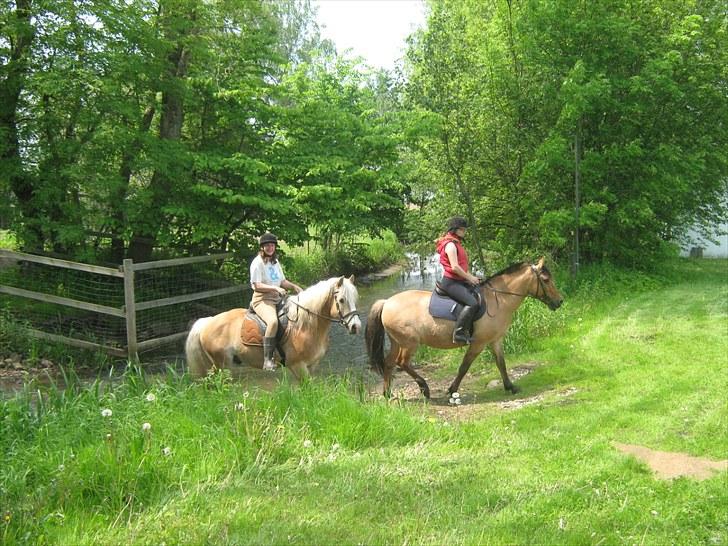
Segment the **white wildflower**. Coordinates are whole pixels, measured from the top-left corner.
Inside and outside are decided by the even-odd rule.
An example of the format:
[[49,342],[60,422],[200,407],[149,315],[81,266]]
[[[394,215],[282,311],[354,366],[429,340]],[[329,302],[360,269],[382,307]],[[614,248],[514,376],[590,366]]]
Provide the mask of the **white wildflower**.
[[462,401],[461,400],[460,398],[456,398],[455,401],[455,405],[460,405]]
[[248,398],[249,396],[249,392],[247,391],[246,390],[243,394],[243,398]]
[[149,422],[145,422],[142,426],[142,430],[145,432],[147,432],[151,430],[151,425]]
[[449,404],[451,405],[455,405],[455,401],[456,399],[452,397],[450,397],[449,400]]
[[170,447],[164,447],[162,450],[163,455],[168,457],[169,456],[171,455],[172,451]]
[[244,410],[245,405],[241,402],[237,402],[234,407],[235,411],[240,411]]
[[65,468],[64,464],[60,464],[58,467],[58,471],[61,472],[65,470]]
[[458,392],[454,392],[451,394],[452,398],[456,399],[460,398],[460,396]]
[[303,442],[303,447],[309,449],[307,448],[311,448],[313,445],[312,441],[308,439]]
[[149,402],[153,402],[157,399],[156,398],[155,394],[150,392],[146,396],[146,401]]
[[112,410],[107,408],[106,408],[101,411],[102,418],[103,417],[111,417],[112,415]]
[[339,450],[340,446],[340,444],[336,443],[332,445],[332,451],[336,451]]

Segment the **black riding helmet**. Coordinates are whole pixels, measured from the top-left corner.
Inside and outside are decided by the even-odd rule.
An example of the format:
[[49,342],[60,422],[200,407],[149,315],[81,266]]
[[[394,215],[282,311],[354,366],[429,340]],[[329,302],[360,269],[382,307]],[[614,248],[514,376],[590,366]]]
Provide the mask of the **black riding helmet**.
[[268,243],[272,243],[276,244],[276,247],[278,245],[278,241],[277,237],[273,234],[269,232],[266,232],[261,236],[259,240],[259,244],[261,247],[266,244]]
[[468,224],[466,219],[460,216],[454,216],[448,220],[448,232],[453,232],[460,228],[467,228]]

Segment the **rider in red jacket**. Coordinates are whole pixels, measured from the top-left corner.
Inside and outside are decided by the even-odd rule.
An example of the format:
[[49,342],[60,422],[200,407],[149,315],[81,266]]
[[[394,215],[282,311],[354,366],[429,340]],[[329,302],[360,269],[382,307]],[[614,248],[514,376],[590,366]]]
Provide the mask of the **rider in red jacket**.
[[453,299],[464,306],[458,316],[453,334],[453,343],[470,343],[469,334],[478,305],[478,301],[472,289],[479,284],[482,280],[468,271],[468,256],[462,244],[468,225],[464,217],[455,216],[449,219],[447,232],[437,240],[437,249],[444,272],[440,285]]

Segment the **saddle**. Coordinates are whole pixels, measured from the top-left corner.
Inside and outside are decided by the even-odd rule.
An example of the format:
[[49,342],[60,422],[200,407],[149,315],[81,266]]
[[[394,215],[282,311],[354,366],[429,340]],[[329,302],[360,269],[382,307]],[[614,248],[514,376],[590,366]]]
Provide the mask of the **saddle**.
[[[452,321],[456,321],[460,312],[464,306],[450,297],[437,281],[432,293],[429,305],[429,311],[431,316],[435,318],[439,318]],[[486,304],[482,297],[480,292],[474,290],[473,293],[476,297],[479,304],[473,319],[474,322],[482,317],[486,311]]]
[[[248,309],[241,326],[241,340],[244,345],[251,346],[263,346],[263,339],[267,325],[259,315],[257,315],[251,305]],[[288,326],[288,318],[287,313],[288,307],[286,301],[280,301],[276,307],[279,326],[276,335],[276,347],[281,357],[281,362],[285,364],[285,354],[282,348],[282,344],[287,334]]]

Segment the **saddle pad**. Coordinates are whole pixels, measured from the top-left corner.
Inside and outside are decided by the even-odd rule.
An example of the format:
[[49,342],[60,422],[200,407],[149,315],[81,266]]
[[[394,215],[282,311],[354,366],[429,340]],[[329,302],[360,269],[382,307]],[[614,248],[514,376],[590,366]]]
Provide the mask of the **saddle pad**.
[[[456,321],[463,305],[448,297],[442,296],[433,291],[430,298],[429,311],[434,318],[440,318],[453,321]],[[473,321],[480,319],[485,314],[486,306],[481,303],[478,308],[473,319]]]
[[434,292],[433,292],[430,299],[429,310],[432,317],[455,321],[457,318],[457,314],[462,306],[450,298],[441,296]]
[[263,336],[266,326],[262,320],[255,314],[246,313],[242,323],[241,332],[241,337],[243,344],[248,345],[259,346],[263,346]]
[[[260,316],[253,312],[252,309],[248,309],[243,320],[241,328],[241,339],[244,345],[263,346],[263,339],[267,326]],[[277,331],[276,338],[277,349],[282,356],[284,354],[281,346],[288,327],[288,318],[286,312],[286,308],[278,308],[278,314],[279,326]]]

